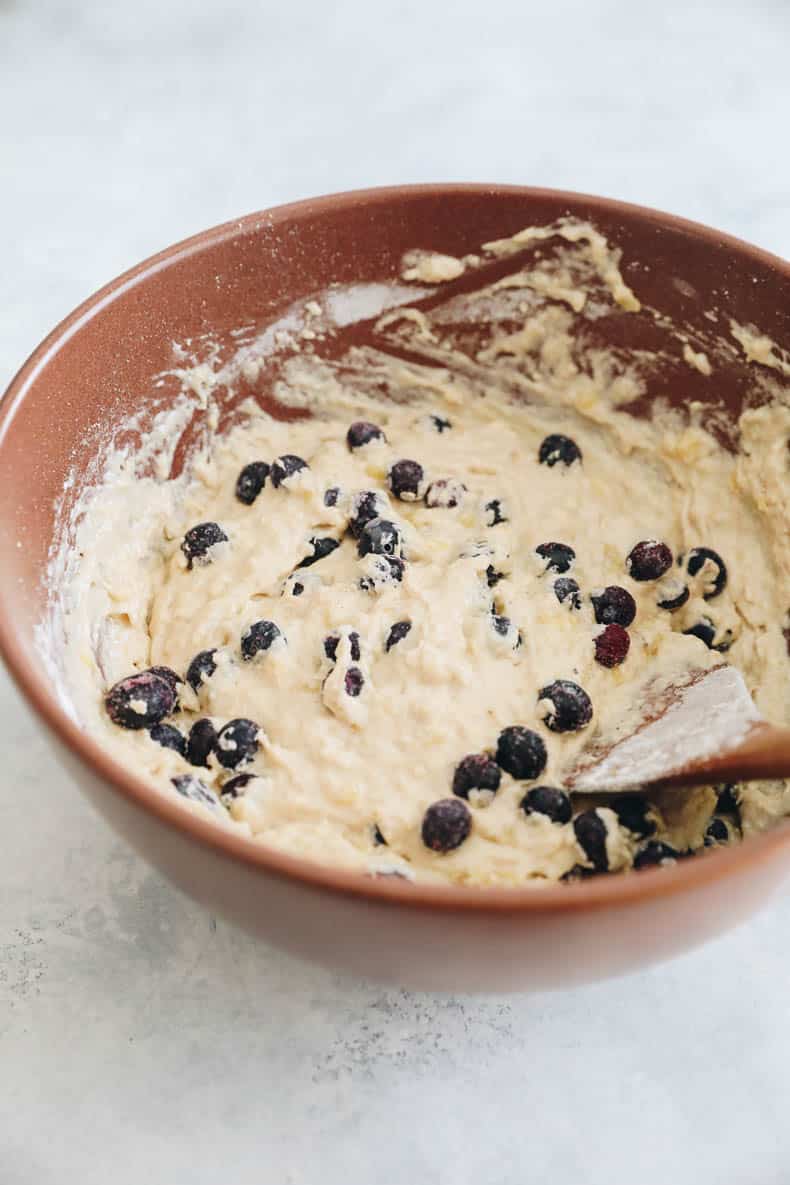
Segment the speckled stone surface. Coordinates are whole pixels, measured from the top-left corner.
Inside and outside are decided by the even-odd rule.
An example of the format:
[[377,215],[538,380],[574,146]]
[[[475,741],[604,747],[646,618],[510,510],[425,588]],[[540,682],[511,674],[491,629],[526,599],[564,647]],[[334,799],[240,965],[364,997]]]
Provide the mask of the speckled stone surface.
[[[790,1009],[788,1002],[790,896],[774,901],[750,926],[674,963],[625,980],[549,996],[469,999],[420,996],[353,983],[259,947],[173,892],[106,829],[71,788],[5,676],[0,685],[0,1182],[4,1185],[132,1185],[147,1180],[175,1185],[502,1185],[639,1182],[643,1185],[776,1185],[790,1181]],[[0,387],[46,330],[88,292],[150,252],[194,231],[247,211],[309,194],[395,181],[492,180],[546,184],[616,195],[694,217],[790,255],[790,157],[787,152],[789,6],[782,0],[726,0],[718,5],[559,0],[549,5],[410,2],[374,7],[355,0],[276,7],[272,4],[0,0]]]

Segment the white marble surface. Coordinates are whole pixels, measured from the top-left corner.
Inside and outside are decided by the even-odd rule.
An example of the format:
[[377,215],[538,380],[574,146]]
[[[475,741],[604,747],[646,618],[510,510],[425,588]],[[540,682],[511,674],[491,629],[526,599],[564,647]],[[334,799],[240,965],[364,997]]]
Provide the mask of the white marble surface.
[[[790,1180],[790,1002],[790,897],[775,901],[748,927],[666,967],[608,985],[534,998],[436,999],[349,982],[260,948],[177,895],[110,834],[68,785],[5,679],[0,690],[0,1182],[4,1185],[131,1185],[143,1180],[188,1185],[522,1185],[640,1181],[640,1185],[779,1185]],[[633,0],[473,3],[302,3],[76,0],[0,0],[0,387],[44,332],[78,300],[120,270],[176,238],[246,211],[308,194],[394,181],[468,179],[535,182],[610,194],[681,212],[790,255],[790,159],[787,146],[789,8],[786,0],[642,4]]]

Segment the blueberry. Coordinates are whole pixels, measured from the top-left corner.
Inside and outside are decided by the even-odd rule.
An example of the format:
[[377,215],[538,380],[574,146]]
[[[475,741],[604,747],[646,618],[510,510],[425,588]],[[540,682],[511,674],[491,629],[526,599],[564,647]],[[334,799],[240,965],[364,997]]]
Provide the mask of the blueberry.
[[557,542],[550,542],[538,545],[534,551],[546,561],[545,571],[553,571],[563,575],[568,571],[575,557],[575,552],[570,546]]
[[258,739],[260,732],[258,725],[248,719],[238,718],[230,721],[220,730],[217,736],[215,750],[216,757],[224,767],[234,769],[251,761],[258,750]]
[[462,799],[454,797],[436,801],[428,807],[423,818],[421,833],[424,845],[433,851],[445,853],[458,848],[467,838],[471,830],[472,818],[469,808]]
[[267,652],[272,646],[274,642],[282,637],[280,629],[274,622],[267,620],[260,620],[249,626],[241,636],[241,648],[242,658],[246,661],[253,659],[258,653]]
[[544,713],[543,720],[551,731],[558,732],[577,731],[589,724],[593,714],[592,704],[588,695],[578,684],[568,680],[557,680],[541,689],[538,697],[539,701],[548,700],[551,705]]
[[450,420],[438,415],[432,414],[430,417],[431,422],[436,431],[440,434],[452,428],[452,424]]
[[376,424],[364,421],[356,421],[349,426],[346,438],[349,450],[354,451],[375,440],[386,440],[384,433]]
[[606,847],[607,828],[605,822],[595,810],[588,810],[578,815],[575,819],[573,824],[576,840],[589,863],[598,871],[606,871],[608,867],[608,857]]
[[728,576],[726,566],[720,555],[712,549],[705,547],[697,547],[690,550],[685,561],[686,569],[690,577],[694,577],[699,574],[706,562],[713,564],[716,569],[715,575],[706,584],[706,589],[703,593],[703,599],[708,600],[712,599],[721,594],[726,585]]
[[183,774],[172,778],[171,782],[179,794],[192,801],[200,803],[216,811],[220,805],[217,796],[201,779],[192,774]]
[[157,675],[165,679],[171,683],[176,694],[178,693],[178,687],[183,681],[179,675],[170,667],[162,665],[156,665],[148,668],[149,672]]
[[535,732],[525,727],[515,725],[504,728],[499,734],[496,753],[496,763],[514,778],[520,780],[537,778],[543,773],[547,760],[546,748],[542,738]]
[[223,801],[236,799],[242,795],[242,792],[250,782],[254,780],[255,774],[243,773],[235,775],[222,784],[221,791],[221,797]]
[[540,463],[553,467],[559,463],[569,467],[576,461],[582,461],[582,454],[577,444],[570,438],[561,434],[550,434],[541,443],[538,456]]
[[614,623],[605,626],[601,633],[594,638],[595,658],[600,665],[610,668],[620,665],[626,659],[630,646],[630,637],[626,629],[619,625]]
[[714,816],[709,823],[704,836],[704,847],[710,847],[728,843],[730,839],[730,833],[729,828],[724,819]]
[[658,607],[667,611],[673,612],[685,605],[690,596],[690,591],[687,585],[669,578],[666,582],[661,582],[664,586],[661,592],[661,598],[657,602]]
[[275,488],[279,488],[297,473],[309,467],[302,457],[291,454],[286,454],[277,458],[271,466],[271,479]]
[[352,511],[349,521],[349,528],[354,538],[359,539],[366,525],[374,519],[382,519],[389,509],[387,503],[380,493],[373,491],[362,491],[354,496],[352,503]]
[[309,543],[313,550],[312,554],[305,557],[297,564],[297,568],[300,569],[311,566],[320,560],[329,555],[340,546],[339,541],[331,537],[318,537],[314,536],[310,538]]
[[304,584],[299,581],[294,581],[291,586],[291,592],[293,596],[301,596],[304,591]]
[[591,598],[596,622],[603,625],[616,624],[626,628],[631,625],[636,615],[636,603],[632,595],[625,589],[619,586],[608,586],[599,594],[593,594]]
[[165,748],[173,750],[182,756],[186,756],[186,739],[181,731],[174,726],[166,723],[159,723],[149,728],[149,734],[153,740]]
[[388,846],[385,838],[378,824],[373,824],[373,842],[374,846]]
[[640,838],[647,838],[653,835],[657,829],[654,821],[648,817],[649,804],[640,794],[623,794],[615,797],[612,802],[612,807],[621,826]]
[[657,580],[669,570],[672,564],[672,554],[669,548],[665,543],[654,540],[646,540],[638,543],[633,547],[626,560],[626,567],[632,579],[641,582]]
[[361,578],[359,582],[360,589],[367,591],[372,591],[393,583],[401,583],[405,568],[404,561],[396,556],[387,556],[383,555],[375,557],[374,571],[370,574]]
[[216,663],[214,657],[217,652],[217,648],[199,651],[191,661],[187,669],[186,676],[187,681],[196,693],[200,687],[216,670]]
[[406,619],[393,624],[390,630],[385,643],[385,652],[388,652],[408,635],[412,627],[412,623]]
[[582,606],[581,596],[578,583],[575,579],[568,577],[559,577],[554,581],[553,589],[558,601],[562,604],[566,602],[569,608],[575,610],[580,610]]
[[499,787],[501,779],[500,769],[496,762],[486,753],[470,754],[463,758],[455,770],[452,782],[452,794],[468,800],[470,790],[489,791],[491,795],[495,794]]
[[351,666],[346,671],[344,677],[344,689],[347,695],[353,698],[359,697],[363,689],[365,682],[364,676],[359,667]]
[[663,865],[677,860],[680,854],[673,846],[660,841],[650,840],[636,855],[632,864],[635,870],[652,866]]
[[175,710],[177,703],[177,694],[174,684],[167,678],[150,670],[146,670],[121,680],[109,690],[105,698],[105,706],[110,719],[119,726],[133,730],[147,728],[158,723]]
[[217,740],[217,732],[211,720],[203,718],[196,721],[191,727],[187,743],[186,752],[187,760],[194,766],[208,767],[208,756],[214,751]]
[[496,586],[504,577],[504,573],[495,569],[490,563],[486,569],[486,581],[489,588]]
[[192,570],[195,559],[204,564],[209,563],[211,558],[209,554],[210,550],[217,544],[228,540],[228,537],[222,528],[215,522],[204,522],[193,527],[187,531],[181,544],[181,549],[187,560],[187,569]]
[[357,547],[359,556],[363,557],[369,554],[394,556],[400,552],[401,544],[401,534],[399,528],[391,521],[381,518],[376,518],[365,524],[359,536]]
[[[337,649],[340,638],[340,634],[334,633],[327,636],[324,640],[323,646],[325,655],[330,661],[335,662],[337,658]],[[361,658],[360,637],[356,631],[350,631],[347,635],[350,646],[350,655],[353,662],[359,662]]]
[[492,614],[492,622],[495,632],[502,637],[506,637],[511,630],[512,624],[511,619],[504,615]]
[[733,814],[739,817],[739,807],[737,799],[737,784],[722,784],[715,787],[717,795],[717,810],[720,812]]
[[572,815],[572,807],[569,795],[562,790],[547,786],[538,786],[529,790],[521,801],[521,807],[525,814],[529,815],[535,813],[547,816],[552,822],[563,824],[570,822]]
[[391,491],[395,497],[402,501],[414,501],[422,496],[422,487],[424,480],[424,469],[417,461],[403,459],[394,463],[388,472],[388,483]]
[[504,510],[502,500],[497,498],[491,500],[485,504],[484,509],[486,513],[490,516],[487,521],[487,525],[490,527],[509,522],[509,519]]
[[703,641],[708,648],[721,653],[728,651],[732,644],[732,634],[728,629],[720,641],[716,642],[717,629],[711,619],[704,616],[700,621],[682,632],[687,636],[693,636]]
[[336,486],[327,489],[324,494],[323,500],[325,507],[336,507],[340,493],[340,488]]
[[264,488],[270,473],[270,465],[263,461],[255,461],[246,465],[240,472],[237,479],[235,490],[236,498],[245,505],[252,505]]
[[580,864],[575,864],[572,868],[565,872],[560,878],[561,882],[570,883],[587,879],[598,875],[598,871]]
[[465,484],[459,480],[450,478],[451,479],[440,479],[431,483],[428,488],[425,495],[425,503],[428,508],[455,508],[462,502],[464,495],[467,491]]

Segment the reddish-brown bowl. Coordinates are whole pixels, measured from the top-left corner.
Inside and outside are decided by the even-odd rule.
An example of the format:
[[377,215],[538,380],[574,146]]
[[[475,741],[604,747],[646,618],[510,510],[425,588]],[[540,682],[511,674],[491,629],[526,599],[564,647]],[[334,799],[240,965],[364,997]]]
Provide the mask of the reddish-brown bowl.
[[[539,189],[439,184],[349,193],[290,205],[209,230],[161,253],[114,281],[76,310],[39,346],[12,382],[0,407],[0,649],[12,674],[46,727],[69,771],[97,808],[141,854],[187,893],[254,933],[293,952],[362,975],[426,989],[463,991],[553,987],[614,975],[682,951],[728,928],[754,911],[790,870],[790,826],[786,825],[732,848],[663,869],[540,889],[465,889],[377,879],[302,861],[196,818],[110,758],[63,710],[35,647],[34,631],[46,608],[44,574],[55,525],[54,505],[71,466],[89,461],[95,423],[119,421],[151,399],[153,378],[172,364],[171,343],[210,332],[231,349],[230,331],[242,324],[264,327],[292,303],[332,283],[396,279],[403,252],[415,245],[461,255],[480,243],[568,213],[591,221],[624,250],[623,273],[643,299],[692,330],[711,331],[703,311],[715,305],[781,342],[790,340],[790,267],[779,259],[718,232],[658,212],[598,198]],[[712,385],[686,367],[681,388],[686,398],[722,398],[736,412],[754,383],[756,368],[733,356]],[[627,345],[650,344],[648,318],[634,318]]]

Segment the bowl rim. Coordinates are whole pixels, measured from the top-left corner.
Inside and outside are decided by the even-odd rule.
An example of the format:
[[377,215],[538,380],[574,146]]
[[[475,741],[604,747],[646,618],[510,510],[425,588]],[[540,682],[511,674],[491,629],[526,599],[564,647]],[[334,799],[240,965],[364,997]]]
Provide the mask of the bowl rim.
[[[286,853],[204,818],[124,766],[75,722],[63,706],[32,645],[24,644],[16,631],[5,587],[0,577],[0,653],[19,690],[50,731],[90,772],[101,777],[107,791],[124,797],[160,823],[193,841],[196,847],[313,890],[322,889],[365,902],[447,912],[534,915],[584,911],[631,904],[696,889],[753,867],[790,842],[790,819],[781,820],[769,830],[737,844],[662,868],[646,869],[636,874],[601,876],[569,884],[533,884],[529,887],[469,886],[417,882],[326,865]],[[252,233],[263,226],[270,230],[288,219],[320,216],[351,205],[373,206],[416,197],[462,194],[485,197],[515,196],[573,206],[582,203],[609,215],[623,214],[694,235],[778,272],[782,279],[790,282],[790,263],[758,247],[711,227],[645,206],[580,192],[541,187],[460,182],[387,186],[347,191],[306,199],[255,212],[202,231],[161,250],[107,283],[68,314],[36,347],[12,379],[0,401],[0,450],[18,408],[58,350],[109,303],[163,268],[209,246]]]

